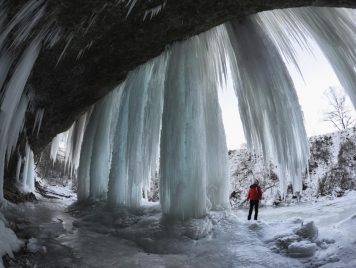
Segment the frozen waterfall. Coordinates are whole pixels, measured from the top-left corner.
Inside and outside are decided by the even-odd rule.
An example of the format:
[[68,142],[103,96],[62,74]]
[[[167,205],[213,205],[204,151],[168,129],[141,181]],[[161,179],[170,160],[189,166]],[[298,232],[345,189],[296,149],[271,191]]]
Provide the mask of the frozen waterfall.
[[259,18],[247,19],[242,23],[231,23],[228,27],[234,49],[236,60],[232,61],[233,74],[235,83],[235,88],[239,102],[240,115],[244,128],[245,136],[250,147],[253,151],[262,152],[266,159],[272,159],[279,167],[280,186],[282,194],[287,192],[288,183],[292,183],[294,191],[302,191],[301,177],[307,166],[309,155],[309,150],[307,137],[304,127],[303,116],[292,80],[286,66],[277,50],[267,35],[261,30]]
[[[42,42],[47,41],[48,25],[44,24],[40,31],[34,32],[34,27],[38,24],[44,13],[45,7],[45,2],[32,0],[27,2],[12,18],[8,17],[7,5],[1,0],[0,5],[0,92],[0,179],[0,204],[3,200],[3,193],[4,171],[9,161],[12,154],[16,154],[19,158],[16,173],[16,180],[19,184],[19,188],[25,191],[34,191],[34,159],[32,151],[27,143],[24,152],[19,152],[17,147],[18,139],[25,126],[25,117],[26,111],[31,110],[36,116],[34,128],[38,132],[40,127],[43,114],[43,109],[34,110],[29,108],[31,101],[31,93],[26,88],[26,84],[42,47]],[[25,40],[27,42],[24,47]]]
[[[233,22],[223,25],[183,42],[174,44],[162,55],[131,72],[124,83],[94,107],[88,118],[88,123],[85,129],[78,174],[79,180],[79,199],[107,199],[111,204],[132,207],[140,206],[149,186],[150,178],[157,168],[158,149],[160,145],[159,166],[160,188],[160,200],[163,212],[168,216],[181,219],[203,216],[209,208],[222,209],[227,207],[228,188],[227,167],[227,151],[217,91],[227,79],[232,79],[239,102],[240,114],[247,140],[252,150],[261,151],[266,158],[278,163],[281,190],[284,194],[291,183],[294,191],[302,191],[301,178],[307,167],[309,152],[307,138],[303,122],[303,116],[291,77],[286,66],[286,61],[291,62],[298,68],[298,59],[295,52],[297,46],[311,51],[310,40],[312,35],[317,42],[343,40],[334,36],[340,33],[341,26],[334,25],[331,31],[322,31],[316,22],[322,19],[329,22],[336,16],[342,17],[342,22],[354,25],[351,20],[354,13],[348,10],[326,11],[322,9],[294,9],[292,10],[267,12],[250,17],[241,23]],[[353,81],[354,71],[351,67],[353,53],[349,46],[355,39],[349,38],[340,45],[344,56],[348,51],[350,63],[340,65],[341,56],[325,45],[323,49],[345,86]],[[294,34],[288,34],[294,28]]]
[[[67,168],[78,177],[78,197],[79,201],[92,200],[104,200],[115,206],[140,207],[149,190],[151,178],[159,171],[160,187],[160,200],[163,213],[170,217],[181,219],[204,216],[209,209],[224,209],[228,207],[229,182],[227,172],[227,148],[218,97],[218,91],[228,79],[232,80],[239,104],[240,114],[250,149],[263,152],[265,159],[273,159],[278,165],[282,192],[286,192],[287,186],[291,183],[295,192],[302,189],[302,176],[308,164],[309,151],[307,138],[303,123],[303,115],[286,62],[299,66],[296,49],[312,50],[311,42],[315,42],[322,50],[356,108],[356,12],[352,10],[324,8],[301,8],[266,12],[249,17],[242,22],[230,22],[182,42],[171,45],[163,54],[130,72],[125,81],[81,116],[65,134],[60,134],[52,141],[51,158],[55,160],[61,142],[66,144],[65,163]],[[28,191],[33,191],[33,154],[27,142],[25,152],[17,152],[17,140],[25,125],[24,120],[31,98],[25,86],[41,49],[45,49],[44,44],[56,42],[55,32],[49,32],[49,26],[45,25],[34,34],[34,29],[45,12],[45,1],[29,1],[13,18],[5,20],[6,8],[0,10],[0,81],[1,97],[0,126],[0,202],[3,198],[4,169],[12,153],[19,154],[16,179]],[[35,121],[32,133],[38,133],[45,110],[40,107],[34,107]],[[159,12],[164,12],[165,4],[145,13],[145,17],[153,17]],[[63,57],[73,37],[72,33],[62,39],[67,42],[58,61]],[[129,14],[137,1],[128,1]],[[27,40],[25,49],[17,46]]]

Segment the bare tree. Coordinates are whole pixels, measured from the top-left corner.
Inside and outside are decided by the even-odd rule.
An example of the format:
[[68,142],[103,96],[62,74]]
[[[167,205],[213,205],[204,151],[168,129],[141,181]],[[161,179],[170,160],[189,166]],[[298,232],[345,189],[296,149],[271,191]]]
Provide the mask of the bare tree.
[[330,122],[339,130],[346,129],[353,126],[355,122],[355,120],[352,114],[352,110],[349,107],[346,102],[346,95],[341,92],[341,90],[334,87],[331,87],[324,93],[328,99],[330,106],[331,104],[331,109],[325,113],[324,121]]

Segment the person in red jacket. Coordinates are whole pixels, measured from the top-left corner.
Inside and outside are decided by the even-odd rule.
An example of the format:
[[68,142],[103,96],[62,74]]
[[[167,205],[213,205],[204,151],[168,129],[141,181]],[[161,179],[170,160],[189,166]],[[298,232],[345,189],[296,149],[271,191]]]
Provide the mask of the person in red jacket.
[[257,220],[258,214],[258,210],[259,202],[262,198],[262,191],[259,185],[259,181],[256,179],[252,185],[251,184],[246,200],[243,202],[248,201],[250,201],[250,207],[248,216],[248,220],[251,220],[251,216],[253,211],[253,208],[255,208],[254,220]]

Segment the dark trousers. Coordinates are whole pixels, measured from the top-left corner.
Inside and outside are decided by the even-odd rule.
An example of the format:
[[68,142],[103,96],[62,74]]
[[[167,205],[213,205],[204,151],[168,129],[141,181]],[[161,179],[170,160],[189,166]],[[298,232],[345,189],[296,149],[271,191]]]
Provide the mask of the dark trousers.
[[248,216],[248,220],[251,220],[251,216],[253,211],[253,208],[255,208],[254,220],[257,220],[258,214],[258,212],[259,200],[250,200],[250,207]]

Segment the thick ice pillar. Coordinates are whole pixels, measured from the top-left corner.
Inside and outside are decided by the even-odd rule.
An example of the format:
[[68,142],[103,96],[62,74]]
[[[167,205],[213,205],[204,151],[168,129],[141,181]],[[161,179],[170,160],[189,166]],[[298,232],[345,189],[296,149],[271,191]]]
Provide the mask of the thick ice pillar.
[[100,106],[96,106],[88,119],[88,123],[83,137],[83,142],[81,148],[81,152],[78,171],[78,190],[77,194],[78,198],[78,201],[82,201],[86,200],[89,196],[90,192],[90,171],[92,155],[94,143],[94,139],[96,131],[97,125],[98,127],[99,116],[101,108]]
[[204,59],[204,64],[207,72],[203,82],[205,89],[203,92],[204,96],[206,139],[207,152],[206,155],[207,181],[207,194],[208,208],[216,210],[225,209],[230,207],[228,200],[230,184],[228,172],[228,154],[225,133],[220,106],[218,98],[218,91],[226,85],[227,71],[227,49],[231,48],[229,37],[225,27],[219,26],[200,36],[207,45],[206,55]]
[[154,59],[131,73],[126,81],[118,115],[116,130],[113,141],[113,151],[109,181],[109,186],[108,199],[111,204],[132,207],[137,207],[141,205],[141,201],[143,197],[143,191],[147,191],[151,174],[155,171],[158,149],[163,97],[163,87],[165,74],[166,58],[165,54],[158,58]]
[[165,91],[161,138],[160,173],[160,199],[163,212],[169,216],[174,218],[187,219],[193,217],[197,218],[205,215],[206,211],[206,183],[207,179],[206,160],[207,153],[206,148],[205,116],[204,111],[204,90],[206,90],[202,84],[205,78],[203,60],[205,53],[199,38],[195,37],[190,40],[181,44],[177,44],[172,47],[171,55],[168,63],[166,80],[165,85]]

